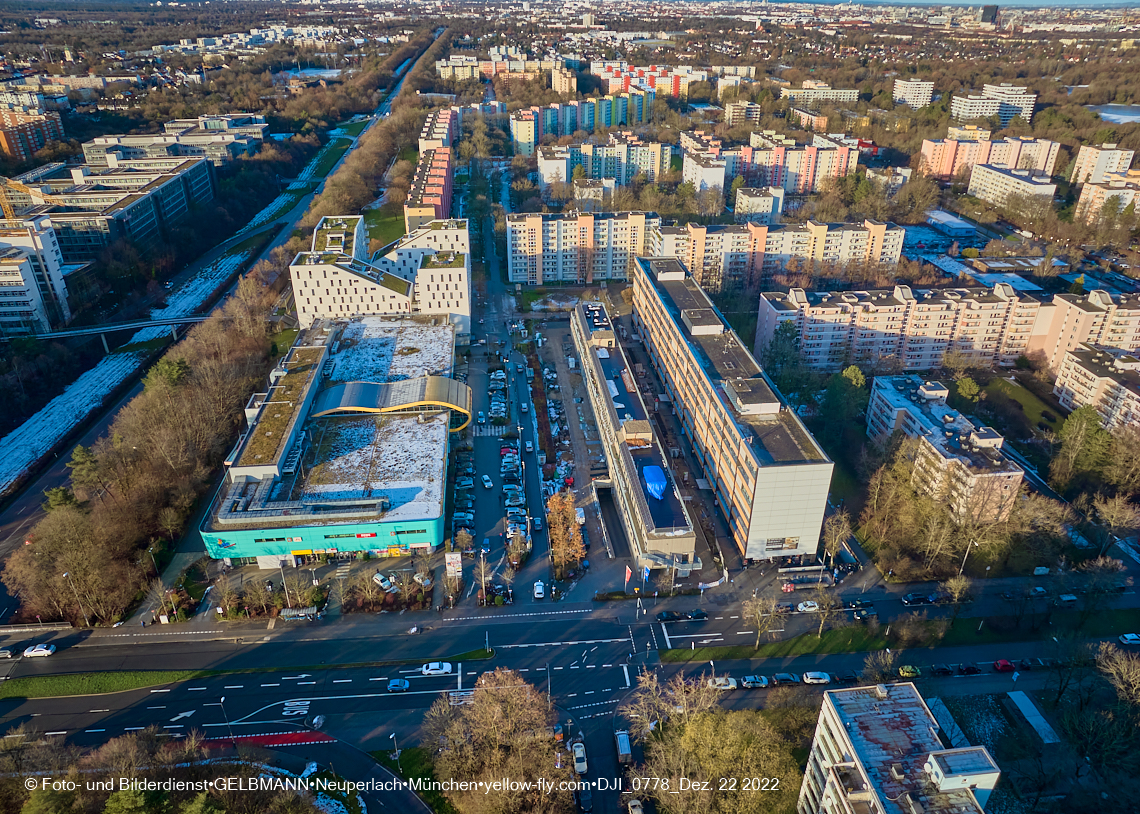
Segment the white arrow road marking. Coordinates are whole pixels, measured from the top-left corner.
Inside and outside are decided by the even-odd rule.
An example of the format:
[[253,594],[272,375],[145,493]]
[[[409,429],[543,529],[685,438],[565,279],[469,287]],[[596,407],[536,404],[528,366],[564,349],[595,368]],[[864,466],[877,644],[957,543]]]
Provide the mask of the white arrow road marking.
[[302,674],[295,676],[291,676],[281,677],[285,680],[294,680],[303,679],[311,677],[311,674]]
[[189,710],[181,713],[171,719],[170,718],[171,722],[191,717],[195,712],[197,710]]

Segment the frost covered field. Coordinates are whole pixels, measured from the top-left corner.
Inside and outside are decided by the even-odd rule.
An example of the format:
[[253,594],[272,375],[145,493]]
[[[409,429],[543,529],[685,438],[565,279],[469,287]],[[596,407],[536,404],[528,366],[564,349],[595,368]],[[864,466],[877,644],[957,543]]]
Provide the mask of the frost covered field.
[[[103,404],[104,399],[131,376],[144,364],[148,350],[107,354],[95,367],[81,375],[59,395],[15,430],[0,440],[0,494],[6,492],[18,478],[49,452],[56,444]],[[151,311],[151,317],[155,319],[190,315],[208,300],[210,296],[249,257],[251,249],[232,255],[224,255],[170,295],[165,306]],[[140,330],[131,337],[129,344],[143,343],[160,337],[169,332],[169,327],[159,326]]]

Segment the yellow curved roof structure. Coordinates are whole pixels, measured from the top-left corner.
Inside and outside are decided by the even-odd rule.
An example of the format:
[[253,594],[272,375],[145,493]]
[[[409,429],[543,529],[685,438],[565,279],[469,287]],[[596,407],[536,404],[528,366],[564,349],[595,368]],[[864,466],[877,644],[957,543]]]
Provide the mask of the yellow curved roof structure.
[[467,385],[443,376],[426,376],[413,379],[384,383],[357,381],[335,384],[317,395],[311,413],[314,418],[341,413],[381,413],[410,412],[432,408],[456,410],[464,414],[465,419],[462,425],[451,429],[452,433],[462,430],[471,422],[472,391]]

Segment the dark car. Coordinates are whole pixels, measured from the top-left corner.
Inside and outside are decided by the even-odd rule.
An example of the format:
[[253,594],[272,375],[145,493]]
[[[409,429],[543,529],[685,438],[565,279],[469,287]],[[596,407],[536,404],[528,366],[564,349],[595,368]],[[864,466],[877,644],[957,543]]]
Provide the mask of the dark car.
[[949,665],[940,663],[941,664],[934,664],[930,669],[931,674],[937,676],[949,676],[953,675],[953,670]]
[[589,788],[584,786],[583,788],[579,789],[575,792],[577,796],[577,802],[579,807],[582,812],[592,812],[592,794]]
[[902,604],[906,606],[925,605],[933,604],[933,600],[931,596],[927,594],[915,593],[911,593],[902,597]]
[[695,609],[687,614],[688,619],[695,621],[706,621],[709,617],[708,613],[700,609]]
[[679,612],[673,611],[662,611],[656,615],[657,621],[662,622],[680,621],[684,618]]
[[959,675],[979,675],[982,671],[976,664],[970,663],[961,663],[958,668]]
[[849,609],[871,609],[873,606],[873,602],[865,599],[856,599],[846,603],[846,607]]
[[795,603],[778,603],[776,607],[782,611],[786,613],[791,613],[795,611],[796,607]]
[[1019,659],[1016,663],[1018,669],[1024,671],[1044,669],[1048,666],[1042,659],[1036,658]]
[[877,618],[877,610],[864,608],[854,611],[852,618],[864,620],[873,618]]
[[853,684],[860,681],[860,675],[852,670],[848,670],[837,673],[833,677],[836,683],[845,684]]
[[777,685],[784,684],[800,684],[800,677],[791,673],[777,673],[772,676],[773,683]]

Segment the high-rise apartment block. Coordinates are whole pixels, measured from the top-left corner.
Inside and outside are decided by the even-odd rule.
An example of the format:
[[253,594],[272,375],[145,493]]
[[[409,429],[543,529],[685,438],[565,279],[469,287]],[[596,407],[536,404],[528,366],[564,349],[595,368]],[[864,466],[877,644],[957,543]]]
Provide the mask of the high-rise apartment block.
[[299,253],[289,267],[301,328],[307,328],[319,320],[390,314],[402,315],[431,314],[446,315],[460,337],[469,337],[471,314],[469,233],[467,220],[442,220],[430,222],[397,240],[382,257],[369,258],[367,228],[360,216],[323,217],[314,232],[311,251]]
[[688,179],[700,178],[707,186],[714,186],[718,170],[722,172],[723,179],[719,186],[726,190],[737,176],[743,177],[749,187],[779,187],[792,196],[821,192],[827,178],[844,177],[857,171],[859,154],[857,147],[818,135],[811,145],[798,145],[794,140],[769,131],[751,133],[749,145],[725,150],[720,140],[703,131],[687,131],[681,134],[681,147],[684,153],[683,175]]
[[553,69],[551,77],[552,88],[554,92],[563,95],[573,95],[577,90],[577,76],[575,72],[571,70],[557,67]]
[[913,484],[950,508],[957,517],[977,522],[998,522],[1008,516],[1020,491],[1024,471],[1000,453],[1004,440],[993,428],[975,425],[969,418],[947,406],[948,388],[940,382],[926,381],[917,375],[875,376],[866,413],[868,435],[882,443],[897,431],[909,438],[918,439],[918,453],[914,463]]
[[453,108],[443,108],[430,113],[425,120],[418,142],[418,151],[422,154],[428,150],[450,148],[454,146],[459,136],[459,125],[460,119],[458,111]]
[[420,155],[404,207],[405,231],[409,233],[432,221],[448,218],[450,214],[454,168],[452,152],[448,147],[425,150]]
[[997,117],[1002,127],[1007,127],[1015,117],[1020,117],[1028,123],[1031,121],[1038,94],[1030,92],[1027,87],[1002,83],[984,85],[981,94],[968,93],[961,95],[954,95],[951,101],[951,115],[955,121],[966,122],[980,118]]
[[762,106],[753,102],[739,101],[725,105],[724,122],[730,126],[748,123],[759,124],[763,114]]
[[973,166],[967,193],[981,200],[1000,206],[1011,196],[1032,197],[1041,196],[1051,201],[1056,192],[1056,184],[1050,182],[1047,178],[1033,175],[1032,170],[1018,169],[1010,169],[1005,166],[978,164]]
[[[1093,223],[1110,212],[1119,215],[1129,206],[1137,203],[1140,198],[1140,183],[1116,176],[1110,181],[1100,183],[1086,182],[1082,185],[1075,213],[1077,218],[1087,223]],[[1110,209],[1105,209],[1106,204],[1111,204]]]
[[824,103],[854,103],[858,101],[858,89],[836,89],[825,83],[811,80],[803,80],[801,88],[781,88],[781,99],[788,99],[791,104],[799,106],[814,107]]
[[785,194],[781,187],[764,187],[760,188],[740,187],[737,192],[734,204],[734,220],[738,223],[748,222],[765,225],[771,225],[779,223],[784,204]]
[[553,282],[588,284],[600,280],[628,280],[636,257],[647,253],[650,229],[661,224],[658,215],[646,212],[620,212],[622,213],[513,214],[507,215],[507,250],[508,278],[510,282],[537,285]]
[[698,467],[697,477],[707,479],[737,549],[746,560],[775,560],[804,555],[815,557],[834,466],[791,408],[784,404],[762,370],[706,294],[676,258],[639,257],[634,266],[633,321],[693,450]]
[[992,135],[990,130],[973,125],[964,125],[958,126],[951,124],[948,128],[946,139],[954,141],[989,141]]
[[931,104],[933,96],[934,83],[930,81],[894,79],[892,96],[895,103],[905,104],[913,109],[923,108]]
[[1102,183],[1110,180],[1109,176],[1127,174],[1135,154],[1133,150],[1121,149],[1115,144],[1106,143],[1099,145],[1082,145],[1079,149],[1069,181],[1074,185],[1089,183]]
[[703,226],[695,224],[655,227],[650,234],[650,251],[656,257],[680,257],[699,286],[713,292],[740,287],[753,289],[794,258],[817,264],[871,263],[896,264],[901,256],[904,230],[893,224],[867,220],[860,224],[832,224],[809,221],[801,225],[769,225],[747,222],[741,224]]
[[62,141],[65,137],[60,115],[57,111],[29,112],[14,110],[0,109],[0,152],[18,161],[27,161],[32,159],[34,153],[46,146],[49,141]]
[[1086,405],[1092,405],[1100,415],[1103,426],[1108,429],[1140,424],[1140,357],[1131,353],[1099,347],[1086,343],[1066,353],[1062,361],[1053,390],[1061,405],[1072,411]]
[[63,257],[49,219],[44,216],[34,216],[26,219],[0,220],[0,336],[8,338],[32,335],[50,330],[70,321],[71,315],[63,266]]
[[1026,170],[1031,175],[1049,178],[1053,173],[1061,144],[1050,140],[1015,137],[1008,137],[1000,141],[978,140],[959,141],[948,139],[927,139],[922,142],[921,153],[924,171],[929,175],[940,180],[950,180],[961,172],[967,172],[975,165],[986,164],[1000,166],[1015,170]]
[[984,746],[964,746],[947,749],[938,736],[940,723],[911,682],[825,691],[797,807],[798,814],[973,814],[981,814],[1000,776],[1000,769]]
[[515,154],[526,156],[533,155],[540,139],[542,123],[538,113],[533,109],[512,111],[509,120],[510,133],[513,147]]
[[673,148],[669,144],[646,142],[629,132],[610,133],[608,141],[604,144],[585,143],[560,146],[543,147],[539,149],[537,163],[542,188],[556,181],[569,182],[573,176],[574,168],[582,166],[588,179],[613,179],[618,186],[628,185],[636,175],[644,174],[649,183],[653,183],[669,170]]
[[643,88],[632,88],[625,92],[605,96],[527,108],[511,114],[511,134],[515,152],[530,155],[545,136],[570,136],[583,131],[590,133],[599,128],[637,125],[646,122],[651,114],[655,98],[654,90]]
[[1051,370],[1058,367],[1066,352],[1088,342],[1129,351],[1140,349],[1140,299],[1133,294],[1116,298],[1099,289],[1086,295],[1058,294],[1049,299],[1019,292],[1003,282],[990,289],[982,287],[912,291],[908,286],[897,286],[892,290],[828,292],[765,292],[760,295],[756,347],[758,353],[765,348],[781,322],[794,321],[799,332],[801,352],[806,363],[814,369],[833,370],[852,363],[874,366],[888,360],[904,370],[929,370],[941,367],[946,351],[959,351],[976,366],[1012,366],[1020,355],[1041,359]]

